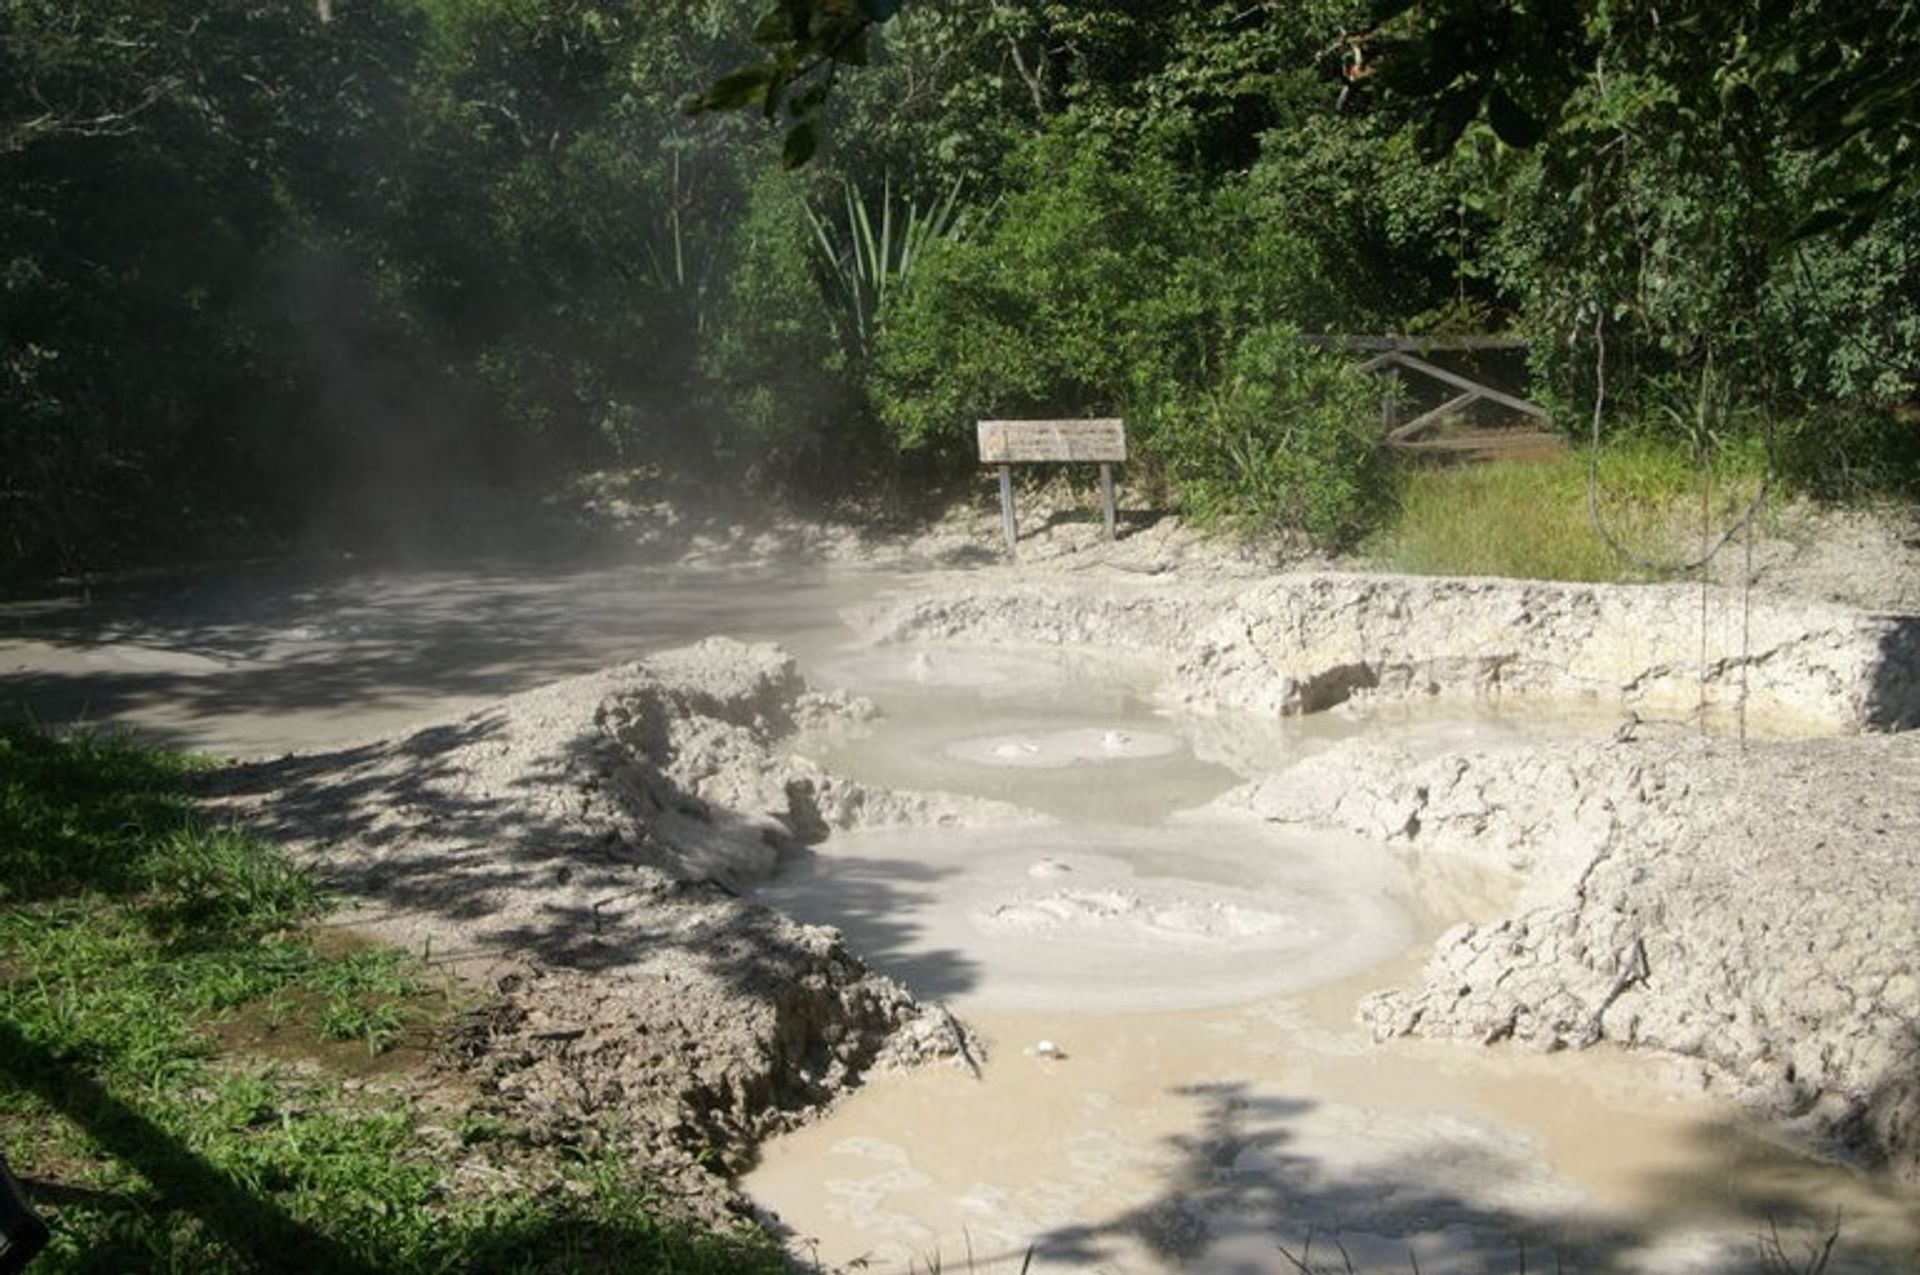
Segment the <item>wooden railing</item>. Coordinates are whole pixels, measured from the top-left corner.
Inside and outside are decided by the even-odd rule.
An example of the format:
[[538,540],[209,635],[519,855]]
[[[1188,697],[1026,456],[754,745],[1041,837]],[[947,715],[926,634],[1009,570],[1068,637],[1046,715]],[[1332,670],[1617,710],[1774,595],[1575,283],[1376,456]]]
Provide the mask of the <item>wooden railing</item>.
[[[1436,365],[1423,356],[1440,353],[1522,350],[1527,344],[1517,338],[1490,336],[1411,337],[1391,335],[1309,335],[1301,339],[1319,347],[1373,355],[1361,364],[1359,369],[1387,376],[1390,385],[1382,398],[1382,427],[1387,445],[1409,452],[1505,452],[1557,447],[1560,440],[1551,430],[1551,415],[1542,405],[1497,389],[1463,373]],[[1530,428],[1482,429],[1438,437],[1438,427],[1481,403],[1490,403],[1530,420]],[[1399,381],[1403,374],[1419,375],[1458,392],[1445,401],[1404,421],[1400,419],[1401,401]]]

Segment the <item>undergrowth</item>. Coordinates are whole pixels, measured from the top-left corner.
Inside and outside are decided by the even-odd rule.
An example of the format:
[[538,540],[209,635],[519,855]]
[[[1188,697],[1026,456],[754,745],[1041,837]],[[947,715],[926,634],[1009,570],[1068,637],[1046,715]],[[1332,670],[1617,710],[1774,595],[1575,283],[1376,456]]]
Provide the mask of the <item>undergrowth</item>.
[[1588,504],[1588,456],[1579,450],[1548,461],[1513,461],[1410,469],[1401,476],[1395,513],[1366,543],[1366,552],[1383,567],[1418,574],[1479,575],[1578,581],[1643,580],[1665,575],[1658,565],[1683,563],[1699,555],[1703,522],[1712,538],[1737,522],[1755,494],[1765,467],[1764,453],[1751,445],[1721,453],[1706,478],[1686,449],[1668,443],[1635,440],[1608,447],[1600,454],[1596,489],[1599,521],[1614,545],[1596,529]]
[[781,1269],[764,1235],[712,1235],[670,1220],[639,1168],[581,1148],[536,1147],[499,1118],[475,1113],[445,1086],[420,1083],[436,1032],[449,1020],[447,996],[418,963],[394,949],[316,941],[323,902],[310,880],[261,842],[197,818],[189,790],[197,762],[109,737],[56,738],[34,729],[0,725],[0,1121],[6,1157],[55,1234],[33,1271],[538,1271],[625,1270],[708,1273]]

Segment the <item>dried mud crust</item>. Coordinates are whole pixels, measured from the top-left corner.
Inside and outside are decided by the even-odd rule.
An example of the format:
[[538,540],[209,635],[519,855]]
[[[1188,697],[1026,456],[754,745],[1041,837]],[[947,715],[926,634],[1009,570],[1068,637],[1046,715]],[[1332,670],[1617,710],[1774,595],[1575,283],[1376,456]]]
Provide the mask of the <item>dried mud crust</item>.
[[1317,712],[1352,701],[1510,700],[1668,713],[1692,711],[1703,699],[1718,718],[1730,721],[1740,704],[1759,724],[1808,734],[1920,725],[1920,620],[1783,597],[1745,598],[1736,590],[1690,586],[1564,584],[1485,578],[1413,577],[1318,571],[1288,573],[1253,582],[1032,581],[953,586],[881,605],[868,621],[873,641],[890,643],[977,642],[1100,647],[1156,656],[1172,665],[1160,696],[1183,707],[1276,716]]
[[674,1182],[686,1211],[712,1219],[739,1205],[724,1180],[760,1138],[809,1118],[872,1069],[941,1058],[971,1063],[981,1047],[951,1015],[866,967],[830,928],[806,926],[736,895],[736,888],[773,870],[781,854],[840,829],[956,819],[1020,821],[1021,813],[985,802],[873,790],[841,781],[776,746],[797,728],[870,712],[860,700],[810,693],[785,653],[713,638],[681,651],[553,684],[456,721],[359,748],[234,767],[218,775],[209,796],[294,851],[343,902],[342,923],[453,965],[482,998],[446,1059],[503,1114],[543,1139],[610,1139]]
[[1518,910],[1506,919],[1457,927],[1442,938],[1415,986],[1369,996],[1359,1011],[1378,1037],[1413,1034],[1559,1050],[1611,1043],[1695,1060],[1702,1084],[1723,1089],[1816,1143],[1920,1182],[1920,784],[1920,736],[1910,734],[1754,744],[1632,734],[1611,744],[1453,755],[1418,764],[1391,749],[1356,742],[1242,789],[1225,799],[1276,821],[1351,828],[1405,847],[1411,855],[1463,856],[1521,871],[1528,883]]

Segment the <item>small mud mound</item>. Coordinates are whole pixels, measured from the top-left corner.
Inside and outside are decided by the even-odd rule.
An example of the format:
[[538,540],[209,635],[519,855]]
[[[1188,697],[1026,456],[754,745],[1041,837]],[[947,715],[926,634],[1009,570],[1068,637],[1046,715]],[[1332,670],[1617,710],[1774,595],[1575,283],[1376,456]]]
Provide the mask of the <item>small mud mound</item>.
[[944,1011],[923,1005],[849,953],[834,930],[797,926],[766,909],[745,907],[716,891],[695,889],[659,911],[679,913],[687,952],[700,957],[657,966],[644,978],[531,962],[495,977],[492,996],[468,1015],[447,1052],[445,1066],[473,1081],[484,1102],[541,1140],[580,1145],[613,1136],[631,1140],[624,1149],[643,1156],[650,1175],[677,1189],[708,1222],[738,1208],[715,1174],[741,1171],[760,1140],[808,1121],[870,1071],[948,1056],[983,1058],[979,1045]]
[[453,964],[496,998],[464,1037],[456,1061],[518,1115],[563,1136],[614,1116],[653,1152],[724,1169],[753,1140],[808,1116],[873,1067],[934,1056],[967,1057],[977,1046],[942,1008],[926,1006],[848,953],[834,931],[799,924],[734,892],[831,830],[953,818],[1018,821],[1019,815],[990,803],[861,788],[775,750],[796,728],[863,716],[862,701],[808,692],[791,658],[776,648],[712,639],[678,652],[556,683],[462,719],[361,748],[236,767],[217,777],[214,795],[253,826],[287,845],[347,903],[346,920],[360,930]]

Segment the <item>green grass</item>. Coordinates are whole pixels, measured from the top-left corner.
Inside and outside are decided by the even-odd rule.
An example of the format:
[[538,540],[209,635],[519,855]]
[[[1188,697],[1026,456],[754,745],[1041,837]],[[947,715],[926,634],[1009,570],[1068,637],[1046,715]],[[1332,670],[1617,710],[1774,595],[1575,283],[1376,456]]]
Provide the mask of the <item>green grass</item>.
[[[1365,545],[1367,553],[1384,568],[1419,574],[1482,575],[1577,581],[1638,580],[1660,575],[1616,551],[1593,527],[1587,504],[1587,456],[1578,451],[1550,461],[1517,461],[1411,469],[1402,476],[1396,513]],[[1701,472],[1685,451],[1677,446],[1635,441],[1604,449],[1599,468],[1600,513],[1609,533],[1635,556],[1660,562],[1680,562],[1696,556],[1701,545]],[[1707,520],[1716,535],[1738,517],[1756,490],[1764,459],[1752,448],[1721,458],[1714,473]]]
[[56,739],[32,729],[0,726],[0,1133],[13,1168],[55,1235],[34,1271],[533,1271],[634,1270],[700,1273],[780,1270],[773,1244],[760,1233],[712,1234],[669,1221],[640,1166],[577,1148],[535,1146],[506,1115],[427,1079],[425,1060],[450,1013],[446,991],[403,952],[313,939],[324,904],[309,881],[265,845],[197,818],[189,790],[197,762],[107,737]]

